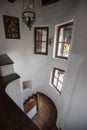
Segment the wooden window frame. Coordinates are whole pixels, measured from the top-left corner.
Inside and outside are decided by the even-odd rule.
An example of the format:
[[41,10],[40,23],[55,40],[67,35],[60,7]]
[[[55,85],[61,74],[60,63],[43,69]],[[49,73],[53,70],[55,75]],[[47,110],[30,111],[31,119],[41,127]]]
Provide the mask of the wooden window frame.
[[[35,54],[48,55],[48,41],[49,31],[49,27],[35,27],[34,30],[34,52]],[[46,51],[44,52],[38,52],[36,46],[37,48],[37,43],[41,43],[42,46],[42,42],[45,42],[46,44]],[[42,30],[46,30],[47,35],[46,36],[46,41],[42,41]],[[41,40],[39,41],[40,40],[36,40],[36,34],[37,36],[36,32],[37,34],[37,30],[41,30]]]
[[[56,40],[56,49],[55,49],[55,56],[56,58],[68,59],[69,56],[67,57],[62,55],[62,56],[59,56],[57,54],[58,53],[58,49],[59,49],[59,43],[63,44],[62,43],[64,44],[67,43],[67,42],[64,41],[64,42],[61,42],[59,41],[59,34],[60,34],[60,30],[61,28],[65,27],[66,29],[68,26],[73,26],[73,22],[70,22],[65,24],[60,25],[57,27],[57,40]],[[65,40],[65,37],[64,37],[64,40]],[[73,28],[72,28],[73,31]],[[64,51],[64,48],[63,51]],[[65,36],[65,35],[64,35]],[[69,50],[70,51],[70,50]]]
[[[65,71],[61,69],[57,68],[54,67],[53,70],[51,82],[52,86],[57,90],[60,95],[62,91],[61,91],[57,88],[58,82],[61,82],[63,86],[63,81],[62,83],[59,79],[61,72],[65,74]],[[56,70],[60,71],[59,72],[58,77],[55,77],[55,73]],[[55,87],[54,83],[53,83],[55,78],[57,79],[57,85]],[[63,79],[64,81],[64,76]]]

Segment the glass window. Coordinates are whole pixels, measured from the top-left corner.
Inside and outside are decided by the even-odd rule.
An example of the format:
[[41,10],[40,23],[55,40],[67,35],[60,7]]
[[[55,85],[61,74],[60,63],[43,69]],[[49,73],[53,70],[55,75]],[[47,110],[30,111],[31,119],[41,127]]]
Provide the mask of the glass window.
[[42,54],[47,55],[48,53],[48,27],[35,27],[34,31],[35,35],[35,39],[34,37],[35,41],[35,48],[34,52],[37,54]]
[[71,43],[72,33],[73,26],[73,22],[69,22],[71,23],[64,24],[57,27],[57,33],[56,48],[56,52],[55,56],[59,58],[63,58],[67,59],[69,56],[70,47]]
[[63,82],[65,73],[65,71],[57,68],[54,68],[53,70],[52,77],[52,81],[51,82],[55,89],[61,94]]

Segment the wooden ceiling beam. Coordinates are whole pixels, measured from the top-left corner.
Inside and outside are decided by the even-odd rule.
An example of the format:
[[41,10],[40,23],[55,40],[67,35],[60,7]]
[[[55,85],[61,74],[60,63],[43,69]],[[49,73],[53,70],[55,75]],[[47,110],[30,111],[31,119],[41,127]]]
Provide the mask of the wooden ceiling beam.
[[43,6],[55,3],[59,1],[60,0],[42,0],[42,6]]

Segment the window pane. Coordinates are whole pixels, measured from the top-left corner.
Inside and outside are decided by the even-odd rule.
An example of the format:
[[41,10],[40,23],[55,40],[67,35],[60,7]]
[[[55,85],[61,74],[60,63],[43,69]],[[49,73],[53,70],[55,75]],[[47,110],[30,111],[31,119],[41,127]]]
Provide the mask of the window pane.
[[44,28],[42,31],[42,41],[46,41],[47,32]]
[[36,42],[36,50],[37,52],[41,52],[41,48],[42,48],[41,42]]
[[64,28],[60,28],[59,33],[59,42],[64,42]]
[[63,53],[64,43],[59,43],[58,45],[57,56],[63,56]]
[[61,72],[59,76],[59,81],[63,82],[64,72]]
[[53,83],[56,88],[57,86],[57,80],[58,79],[54,78]]
[[69,26],[66,28],[65,35],[65,42],[69,43],[70,45],[72,33],[72,28],[73,27]]
[[68,57],[69,56],[70,44],[66,43],[64,45],[63,56]]
[[56,70],[55,71],[55,77],[58,78],[58,72],[60,71]]
[[62,84],[63,83],[59,82],[58,83],[57,89],[61,92],[62,90]]
[[46,42],[42,42],[42,52],[46,52]]
[[41,41],[42,40],[41,37],[41,30],[39,28],[36,32],[36,39],[37,41]]

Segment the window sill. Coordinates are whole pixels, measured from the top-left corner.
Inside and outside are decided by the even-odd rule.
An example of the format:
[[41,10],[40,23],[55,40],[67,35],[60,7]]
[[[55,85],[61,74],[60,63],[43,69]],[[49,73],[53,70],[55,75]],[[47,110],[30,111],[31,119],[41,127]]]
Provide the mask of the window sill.
[[55,91],[58,95],[62,95],[61,94],[50,82],[49,84]]
[[60,60],[67,61],[69,59],[65,57],[53,56],[53,59],[58,60],[59,59]]

